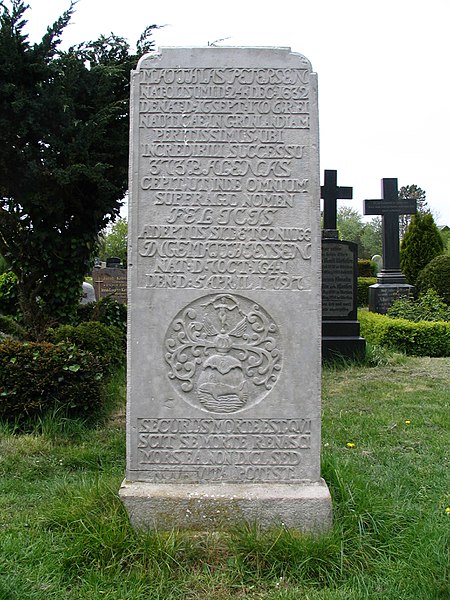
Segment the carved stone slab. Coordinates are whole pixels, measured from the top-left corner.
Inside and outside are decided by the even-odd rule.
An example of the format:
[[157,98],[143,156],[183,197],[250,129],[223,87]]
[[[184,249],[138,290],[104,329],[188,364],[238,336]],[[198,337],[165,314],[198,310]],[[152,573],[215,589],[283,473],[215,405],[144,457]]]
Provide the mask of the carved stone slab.
[[[314,512],[315,503],[320,504],[320,519],[305,518],[297,523],[303,529],[317,529],[329,525],[331,510],[328,491],[320,478],[320,448],[321,246],[318,147],[317,80],[308,59],[285,48],[207,48],[165,48],[157,55],[144,55],[132,76],[128,286],[129,334],[127,475],[121,494],[131,513],[140,507],[133,521],[142,525],[150,509],[153,523],[162,528],[169,523],[163,504],[171,497],[171,526],[199,525],[186,517],[185,502],[179,501],[179,493],[209,498],[210,507],[217,501],[217,514],[223,514],[223,495],[229,485],[236,497],[236,485],[251,486],[253,499],[262,489],[261,514],[265,512],[268,485],[277,485],[276,498],[280,497],[280,486],[300,486],[298,501]],[[284,520],[283,502],[272,501],[272,522]],[[256,518],[240,505],[242,518]],[[220,485],[220,502],[211,490]]]

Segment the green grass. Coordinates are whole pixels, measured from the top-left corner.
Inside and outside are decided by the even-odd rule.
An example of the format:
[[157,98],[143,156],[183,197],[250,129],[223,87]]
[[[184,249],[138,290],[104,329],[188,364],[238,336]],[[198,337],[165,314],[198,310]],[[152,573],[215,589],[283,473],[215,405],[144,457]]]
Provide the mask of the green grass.
[[[262,599],[273,600],[444,600],[450,598],[448,577],[449,501],[449,446],[450,359],[407,358],[371,350],[369,363],[377,367],[342,364],[323,370],[323,473],[333,495],[334,525],[329,535],[317,539],[284,529],[264,532],[250,525],[215,534],[176,532],[146,534],[133,532],[117,494],[125,469],[125,432],[123,403],[109,421],[95,429],[82,423],[64,420],[60,414],[40,421],[24,433],[10,424],[0,426],[0,600],[95,600],[99,599],[192,600]],[[111,397],[123,397],[123,382],[117,379],[110,391]]]

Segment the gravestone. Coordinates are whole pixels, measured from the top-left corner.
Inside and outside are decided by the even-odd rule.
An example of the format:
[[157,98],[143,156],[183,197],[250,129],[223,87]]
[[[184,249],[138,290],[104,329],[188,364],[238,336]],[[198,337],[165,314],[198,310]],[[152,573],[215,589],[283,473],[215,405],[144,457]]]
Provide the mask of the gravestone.
[[322,232],[322,357],[325,361],[339,356],[352,359],[358,359],[363,357],[365,353],[365,340],[360,335],[360,324],[357,318],[357,245],[352,242],[338,240],[339,236],[337,228],[337,199],[352,199],[353,191],[351,187],[337,186],[337,170],[325,170],[324,177],[324,184],[321,188],[321,196],[324,201],[324,228]]
[[377,274],[382,270],[383,266],[383,260],[381,255],[377,254],[374,254],[371,259],[374,264],[375,262],[376,268],[376,272]]
[[285,48],[163,48],[160,54],[143,56],[131,77],[131,172],[129,211],[129,295],[127,425],[127,472],[120,493],[134,527],[215,529],[246,521],[259,523],[263,528],[282,524],[314,533],[331,527],[331,503],[328,489],[320,475],[320,435],[321,427],[320,194],[318,164],[317,78],[306,58]]
[[126,305],[127,301],[127,270],[122,268],[95,268],[92,272],[93,284],[97,300],[108,297]]
[[353,199],[353,187],[337,186],[337,170],[324,170],[324,184],[321,188],[321,197],[324,201],[323,222],[322,238],[338,239],[337,220],[337,199]]
[[383,267],[377,274],[377,283],[369,287],[369,311],[385,314],[396,299],[411,296],[414,292],[414,287],[408,284],[400,268],[400,246],[399,215],[404,214],[414,214],[417,210],[415,199],[399,199],[398,194],[398,182],[396,178],[383,178],[382,183],[382,200],[364,200],[364,215],[382,215],[382,243]]
[[106,267],[109,268],[122,268],[121,263],[121,259],[118,257],[108,257],[106,260]]
[[82,287],[82,291],[81,295],[80,304],[88,304],[96,301],[95,289],[94,289],[93,285],[87,282],[83,282]]

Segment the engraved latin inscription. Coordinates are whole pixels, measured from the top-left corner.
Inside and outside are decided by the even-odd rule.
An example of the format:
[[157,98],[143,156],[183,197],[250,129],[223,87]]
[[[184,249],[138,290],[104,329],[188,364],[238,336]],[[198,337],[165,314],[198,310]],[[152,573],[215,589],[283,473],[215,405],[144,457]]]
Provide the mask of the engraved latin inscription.
[[261,306],[239,295],[220,294],[201,297],[182,309],[171,322],[165,338],[165,359],[168,366],[167,375],[178,393],[190,404],[212,413],[231,413],[256,404],[272,389],[279,377],[282,362],[280,334],[274,321]]
[[237,478],[251,481],[255,479],[270,481],[295,480],[303,460],[303,452],[310,450],[311,436],[311,421],[307,419],[287,419],[183,418],[174,419],[138,418],[138,439],[139,467],[149,473],[155,481],[170,480],[183,480],[188,481],[193,478],[201,481],[222,480]]
[[139,99],[140,162],[139,184],[144,217],[138,241],[139,286],[144,288],[203,289],[214,291],[255,290],[294,291],[310,289],[311,229],[307,212],[300,227],[291,227],[292,213],[296,204],[303,203],[310,193],[309,170],[309,69],[220,68],[166,69],[156,68],[140,70]]

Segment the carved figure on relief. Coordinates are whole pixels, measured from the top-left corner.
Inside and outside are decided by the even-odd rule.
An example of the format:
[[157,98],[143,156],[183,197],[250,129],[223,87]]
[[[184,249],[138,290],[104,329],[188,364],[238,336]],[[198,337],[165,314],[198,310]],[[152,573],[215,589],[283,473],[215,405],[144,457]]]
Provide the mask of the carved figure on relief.
[[209,412],[220,413],[232,413],[256,404],[265,397],[277,382],[281,368],[280,334],[274,321],[264,309],[247,298],[237,295],[219,294],[199,298],[180,311],[169,325],[165,340],[165,359],[169,368],[167,374],[177,392],[190,404]]

